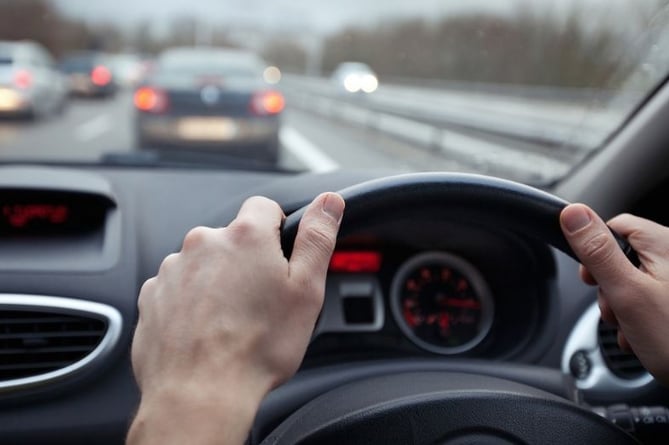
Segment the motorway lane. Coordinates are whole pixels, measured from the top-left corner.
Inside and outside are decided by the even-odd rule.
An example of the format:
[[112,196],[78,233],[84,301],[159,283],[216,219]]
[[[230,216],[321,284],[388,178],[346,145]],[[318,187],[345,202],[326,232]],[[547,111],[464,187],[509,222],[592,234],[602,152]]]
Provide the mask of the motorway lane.
[[[291,169],[322,172],[338,168],[357,169],[390,169],[402,171],[452,171],[485,173],[520,180],[531,180],[499,165],[468,159],[463,159],[371,129],[348,124],[344,121],[321,116],[298,109],[289,107],[284,114],[283,127],[281,133],[282,151],[280,166]],[[96,162],[103,154],[133,151],[132,108],[130,92],[124,92],[111,99],[93,100],[72,100],[64,114],[35,122],[9,121],[0,121],[0,159],[17,160],[39,160]]]
[[0,159],[71,161],[82,161],[89,162],[98,160],[102,153],[113,151],[127,151],[132,148],[131,99],[129,93],[125,92],[113,98],[103,99],[72,99],[61,115],[51,116],[36,121],[4,120],[0,121]]
[[447,158],[429,149],[414,145],[373,130],[351,126],[345,123],[295,109],[286,112],[284,123],[284,131],[282,135],[284,150],[287,154],[285,165],[290,167],[291,157],[304,164],[299,148],[291,140],[284,137],[286,129],[297,132],[341,168],[354,169],[392,169],[409,172],[414,171],[441,171],[446,170],[475,172],[481,170]]

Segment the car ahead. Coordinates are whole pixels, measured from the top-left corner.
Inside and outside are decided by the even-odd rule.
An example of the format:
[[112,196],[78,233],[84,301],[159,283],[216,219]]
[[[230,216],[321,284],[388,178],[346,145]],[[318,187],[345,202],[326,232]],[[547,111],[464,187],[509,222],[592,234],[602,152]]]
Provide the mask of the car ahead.
[[179,148],[191,150],[199,149],[222,154],[246,157],[275,164],[279,156],[279,134],[281,113],[285,105],[283,94],[269,87],[262,77],[267,65],[256,55],[247,51],[212,48],[172,48],[159,56],[149,76],[134,94],[134,104],[136,111],[136,144],[139,149],[160,149]]
[[355,62],[343,62],[333,71],[331,78],[337,88],[347,93],[356,94],[370,94],[376,91],[378,87],[378,78],[374,71],[365,63]]
[[116,93],[117,87],[113,72],[109,62],[108,57],[101,53],[92,51],[84,51],[67,54],[60,62],[60,69],[67,77],[69,85],[69,91],[71,95],[82,97],[98,97],[102,98],[112,96]]
[[128,89],[137,87],[143,75],[143,66],[144,62],[139,55],[130,53],[126,54],[122,54],[108,55],[109,64],[114,78],[119,87]]
[[30,41],[0,41],[0,116],[39,117],[58,112],[64,108],[66,101],[66,90],[63,77],[54,66],[53,59],[47,50],[40,44]]

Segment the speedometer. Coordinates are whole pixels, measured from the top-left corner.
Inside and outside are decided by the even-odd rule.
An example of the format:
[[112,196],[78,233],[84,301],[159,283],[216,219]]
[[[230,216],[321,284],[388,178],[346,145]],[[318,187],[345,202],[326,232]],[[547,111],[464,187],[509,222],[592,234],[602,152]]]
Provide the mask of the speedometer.
[[492,323],[494,310],[493,301],[486,283],[477,269],[465,260],[455,255],[439,252],[431,252],[418,255],[410,259],[400,267],[391,285],[391,308],[396,321],[406,336],[417,345],[426,350],[442,354],[453,354],[467,351],[480,344],[490,330]]

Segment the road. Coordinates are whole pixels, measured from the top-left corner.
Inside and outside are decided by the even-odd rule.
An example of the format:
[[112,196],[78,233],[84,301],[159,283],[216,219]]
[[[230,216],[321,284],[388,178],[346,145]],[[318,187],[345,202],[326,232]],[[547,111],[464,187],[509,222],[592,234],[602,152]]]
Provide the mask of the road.
[[[474,140],[471,136],[450,134],[449,139],[472,149],[445,151],[418,143],[391,131],[381,131],[377,128],[352,124],[350,119],[341,118],[300,106],[300,101],[289,98],[280,137],[282,145],[281,166],[285,168],[320,172],[341,168],[373,168],[406,171],[452,171],[485,173],[525,181],[536,180],[531,171],[516,168],[520,163],[514,156],[521,157],[532,165],[538,166],[530,151],[523,151],[523,143],[518,143],[515,152],[498,153],[496,158],[489,153],[495,146],[483,136]],[[73,100],[61,115],[34,122],[16,121],[0,121],[0,160],[42,160],[95,162],[105,154],[133,151],[132,108],[130,93],[124,92],[111,99],[95,100]],[[562,161],[555,164],[547,164],[546,168],[564,169],[566,164]],[[477,150],[486,150],[486,144],[492,147],[484,156],[477,155]]]

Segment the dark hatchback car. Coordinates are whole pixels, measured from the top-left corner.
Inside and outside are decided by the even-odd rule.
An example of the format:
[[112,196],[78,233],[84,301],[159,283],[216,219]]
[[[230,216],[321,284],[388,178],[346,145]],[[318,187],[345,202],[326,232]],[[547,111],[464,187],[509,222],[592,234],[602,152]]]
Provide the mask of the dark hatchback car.
[[266,64],[254,53],[240,50],[211,48],[172,48],[161,54],[151,74],[135,92],[134,103],[136,111],[136,144],[139,149],[176,149],[201,150],[228,155],[248,157],[265,162],[277,163],[279,155],[279,140],[280,116],[286,103],[281,93],[272,89],[262,78]]
[[110,97],[116,93],[117,87],[112,70],[103,54],[96,52],[76,52],[68,55],[63,58],[60,64],[61,71],[67,76],[69,85],[69,91],[71,95],[85,97]]

